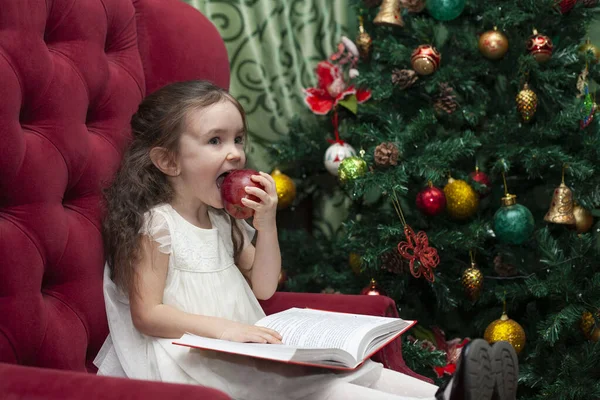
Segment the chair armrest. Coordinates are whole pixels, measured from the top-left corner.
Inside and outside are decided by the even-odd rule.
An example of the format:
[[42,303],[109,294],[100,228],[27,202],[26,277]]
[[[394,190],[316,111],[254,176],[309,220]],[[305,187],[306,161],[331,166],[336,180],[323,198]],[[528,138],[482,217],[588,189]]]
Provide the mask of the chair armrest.
[[384,296],[348,295],[339,294],[305,293],[277,292],[269,300],[261,301],[261,305],[267,315],[282,311],[293,307],[322,309],[322,310],[379,316],[387,316],[398,317],[395,307],[395,303],[391,298]]
[[[386,296],[353,295],[310,293],[276,292],[271,298],[260,303],[267,315],[282,311],[294,307],[319,309],[323,310],[368,315],[391,317],[399,317],[394,300]],[[382,363],[385,367],[417,378],[432,383],[432,380],[415,373],[407,367],[402,357],[401,337],[386,346],[374,355],[371,359]]]
[[13,400],[24,399],[73,400],[77,399],[92,400],[109,399],[113,400],[138,399],[150,400],[175,399],[231,400],[228,396],[217,390],[196,385],[186,385],[99,376],[87,373],[22,366],[12,364],[0,363],[0,397]]

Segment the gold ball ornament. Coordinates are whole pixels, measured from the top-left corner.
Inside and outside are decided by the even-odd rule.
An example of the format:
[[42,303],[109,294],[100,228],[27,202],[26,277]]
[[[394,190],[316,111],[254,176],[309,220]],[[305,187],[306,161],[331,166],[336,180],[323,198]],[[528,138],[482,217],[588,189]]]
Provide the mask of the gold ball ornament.
[[362,263],[362,259],[360,255],[360,254],[352,252],[353,253],[350,253],[348,262],[353,272],[357,275],[359,275],[361,270]]
[[593,62],[597,64],[600,59],[600,49],[593,44],[591,42],[588,38],[585,43],[581,45],[578,49],[580,53],[591,53],[593,56]]
[[439,67],[441,60],[441,55],[436,48],[431,45],[420,45],[415,49],[411,55],[411,64],[413,69],[420,75],[429,75],[435,72]]
[[338,176],[341,183],[344,184],[348,182],[356,179],[364,175],[367,171],[367,165],[365,161],[360,157],[356,156],[352,156],[344,159],[340,164],[338,170]]
[[279,169],[272,170],[271,176],[274,180],[276,185],[276,189],[278,197],[278,203],[277,208],[282,209],[286,208],[292,204],[296,196],[296,186],[292,179],[288,176],[282,173]]
[[589,231],[593,225],[594,221],[593,214],[592,216],[591,212],[578,204],[574,205],[573,212],[575,219],[575,223],[573,226],[578,233],[585,233]]
[[492,60],[496,60],[500,59],[505,55],[508,50],[509,45],[507,37],[494,26],[494,29],[483,33],[479,38],[479,44],[478,46],[481,53],[487,58]]
[[483,286],[483,275],[481,271],[473,261],[470,267],[463,272],[461,281],[467,297],[472,301],[476,301],[479,297],[481,293]]
[[444,188],[444,194],[446,198],[446,208],[448,213],[452,218],[460,220],[466,219],[474,215],[477,210],[479,203],[479,196],[475,191],[466,181],[458,179],[450,179],[448,184]]
[[506,341],[510,343],[518,354],[522,351],[525,346],[526,340],[526,335],[521,325],[507,316],[506,312],[503,313],[500,319],[496,320],[489,324],[484,333],[484,339],[491,344],[501,341]]

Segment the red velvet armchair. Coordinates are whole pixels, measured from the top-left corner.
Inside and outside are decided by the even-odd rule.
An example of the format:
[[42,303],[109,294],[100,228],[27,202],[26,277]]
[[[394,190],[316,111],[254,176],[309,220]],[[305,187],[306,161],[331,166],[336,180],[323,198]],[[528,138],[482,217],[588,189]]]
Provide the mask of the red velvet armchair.
[[[229,70],[226,49],[214,26],[201,14],[179,0],[0,0],[0,393],[3,398],[112,398],[175,398],[180,395],[206,399],[228,399],[223,393],[201,387],[98,377],[92,362],[108,333],[102,291],[103,254],[101,236],[101,190],[114,174],[129,134],[129,119],[145,95],[170,82],[194,79],[208,79],[223,87],[229,86]],[[262,305],[268,313],[294,306],[306,306],[378,315],[397,315],[393,301],[385,297],[279,293]],[[375,357],[390,368],[413,374],[404,364],[398,340]]]

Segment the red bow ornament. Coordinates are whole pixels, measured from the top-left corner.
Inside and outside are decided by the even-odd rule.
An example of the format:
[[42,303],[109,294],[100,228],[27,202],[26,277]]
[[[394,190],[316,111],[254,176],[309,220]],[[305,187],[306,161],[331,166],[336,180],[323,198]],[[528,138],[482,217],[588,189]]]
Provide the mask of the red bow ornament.
[[420,231],[417,235],[409,225],[404,225],[404,231],[407,241],[401,241],[398,245],[398,252],[409,261],[409,265],[411,273],[415,278],[419,278],[422,274],[428,281],[433,282],[435,278],[433,274],[433,270],[439,263],[439,257],[436,249],[429,246],[428,238],[425,232]]

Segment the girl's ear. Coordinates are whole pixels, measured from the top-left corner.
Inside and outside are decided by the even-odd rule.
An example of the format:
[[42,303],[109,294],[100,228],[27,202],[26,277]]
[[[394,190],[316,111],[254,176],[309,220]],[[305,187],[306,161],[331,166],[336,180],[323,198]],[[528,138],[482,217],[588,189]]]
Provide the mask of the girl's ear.
[[169,152],[168,150],[162,147],[155,147],[150,150],[150,157],[153,164],[162,172],[168,176],[174,177],[179,175],[180,173],[178,164],[174,158]]

